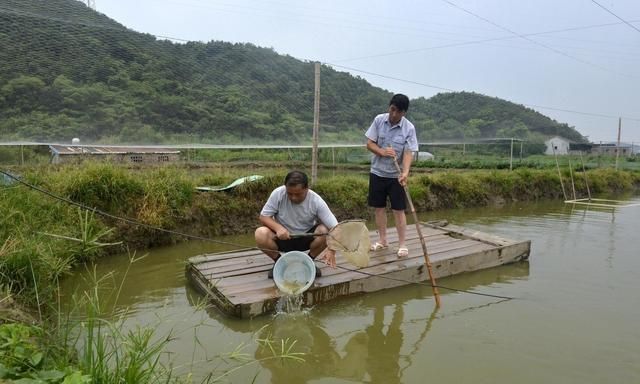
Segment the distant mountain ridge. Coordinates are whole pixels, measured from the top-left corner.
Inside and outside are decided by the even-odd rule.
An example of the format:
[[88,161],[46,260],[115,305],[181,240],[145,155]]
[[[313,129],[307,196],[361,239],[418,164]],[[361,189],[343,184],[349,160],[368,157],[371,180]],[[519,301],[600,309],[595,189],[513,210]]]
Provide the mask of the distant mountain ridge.
[[561,136],[575,142],[586,142],[585,138],[573,128],[564,123],[560,123],[538,112],[524,106],[502,99],[469,92],[440,93],[428,99],[421,98],[413,101],[414,115],[426,128],[425,133],[432,138],[507,138],[511,137],[531,140],[540,142],[551,136]]
[[[74,0],[5,0],[0,7],[0,141],[19,139],[64,141],[80,136],[85,142],[136,143],[158,143],[195,141],[233,143],[287,142],[294,143],[310,142],[313,116],[314,64],[249,44],[235,44],[217,41],[177,44],[133,31]],[[585,140],[574,129],[529,109],[503,100],[472,93],[463,92],[437,95],[429,99],[413,99],[408,116],[415,124],[421,141],[437,139],[491,137],[503,135],[539,140],[546,136],[559,135],[575,141]],[[325,142],[362,142],[363,133],[375,115],[384,111],[392,93],[371,85],[361,78],[323,66],[321,78],[321,139]]]

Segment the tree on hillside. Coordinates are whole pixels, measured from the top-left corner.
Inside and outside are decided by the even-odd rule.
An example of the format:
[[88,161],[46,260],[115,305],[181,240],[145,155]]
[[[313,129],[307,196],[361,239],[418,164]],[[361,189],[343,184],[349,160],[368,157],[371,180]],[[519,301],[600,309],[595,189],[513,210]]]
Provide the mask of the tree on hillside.
[[[314,64],[253,45],[218,41],[177,44],[133,31],[73,0],[5,0],[0,12],[0,132],[3,138],[55,140],[82,137],[84,142],[109,140],[115,142],[149,141],[184,142],[197,140],[209,142],[310,142],[314,99]],[[412,101],[409,116],[416,126],[421,140],[481,138],[504,134],[534,137],[560,135],[574,141],[584,139],[571,127],[554,121],[530,109],[500,99],[467,92],[439,94],[429,99],[421,98]],[[387,108],[391,92],[372,86],[365,80],[323,65],[321,71],[320,121],[323,138],[344,142],[358,142],[374,116]]]

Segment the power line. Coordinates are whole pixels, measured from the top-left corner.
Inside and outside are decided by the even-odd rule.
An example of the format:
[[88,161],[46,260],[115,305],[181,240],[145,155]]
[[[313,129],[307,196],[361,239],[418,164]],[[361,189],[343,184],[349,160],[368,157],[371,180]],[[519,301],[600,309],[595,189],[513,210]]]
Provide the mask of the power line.
[[[385,75],[328,62],[324,62],[324,64],[343,69],[388,79],[426,87],[436,89],[452,92],[458,92],[456,90],[442,86],[424,83]],[[514,37],[507,36],[503,37],[450,44],[420,49],[405,51],[400,51],[364,57],[353,59],[349,59],[348,61],[366,58],[371,58],[425,50],[476,44],[487,42],[513,39]],[[640,119],[627,116],[611,115],[573,110],[562,108],[523,103],[523,105],[530,107],[565,112],[582,115],[609,118],[616,118],[621,117],[628,120],[640,121]],[[554,30],[530,33],[521,36],[537,36],[585,29],[606,27],[609,26],[619,25],[622,23],[606,23],[580,27],[576,27]],[[188,42],[191,40],[170,36],[154,35],[159,38],[183,42]],[[515,32],[511,32],[519,37]],[[542,44],[537,44],[543,46]]]
[[357,72],[371,75],[379,77],[412,84],[423,86],[430,88],[438,89],[453,92],[457,92],[454,90],[449,88],[418,82],[389,76],[375,73],[367,71],[340,65],[331,63],[324,62],[323,64],[335,67]]
[[532,39],[525,35],[514,31],[475,13],[448,0],[440,0],[457,9],[494,26],[527,41],[545,48],[557,54],[564,56],[568,58],[604,71],[627,77],[635,78],[636,76],[631,75],[614,71],[589,61],[578,58],[567,53]]
[[[418,82],[380,74],[354,68],[331,63],[322,63],[324,64],[348,70],[388,79],[432,88],[453,92],[458,92],[457,90],[435,85]],[[538,108],[559,111],[583,115],[607,118],[622,118],[627,120],[640,121],[640,118],[626,116],[602,114],[591,112],[587,112],[568,109],[555,107],[543,106],[533,104],[519,103],[521,105],[533,108]]]
[[[490,38],[486,39],[466,41],[453,43],[421,48],[383,53],[346,59],[332,60],[335,62],[345,62],[361,60],[410,53],[439,49],[456,47],[470,45],[481,44],[491,42],[509,40],[516,38],[516,36],[504,36],[502,37]],[[579,27],[575,27],[546,31],[523,34],[523,36],[531,37],[532,36],[537,36],[582,30],[607,27],[620,25],[622,23],[608,23],[604,24],[599,24]]]
[[640,29],[639,29],[633,25],[628,21],[622,18],[613,12],[596,1],[594,0],[592,0],[592,2],[602,9],[620,20],[624,23],[638,32],[640,32]]
[[640,121],[640,118],[636,118],[627,116],[612,115],[589,112],[580,111],[553,107],[543,106],[531,104],[521,104],[529,107],[536,108],[552,110],[571,113],[589,116],[601,117],[606,118],[622,118],[626,120]]

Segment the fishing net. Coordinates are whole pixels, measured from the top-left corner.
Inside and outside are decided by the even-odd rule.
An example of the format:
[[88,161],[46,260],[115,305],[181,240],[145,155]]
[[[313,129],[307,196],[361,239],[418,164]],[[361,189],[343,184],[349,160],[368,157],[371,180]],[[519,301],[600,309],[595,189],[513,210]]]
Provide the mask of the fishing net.
[[364,267],[368,266],[369,260],[369,251],[370,245],[369,232],[364,222],[360,220],[344,221],[332,228],[328,235],[327,242],[327,247],[335,251],[339,251],[352,264],[358,267]]

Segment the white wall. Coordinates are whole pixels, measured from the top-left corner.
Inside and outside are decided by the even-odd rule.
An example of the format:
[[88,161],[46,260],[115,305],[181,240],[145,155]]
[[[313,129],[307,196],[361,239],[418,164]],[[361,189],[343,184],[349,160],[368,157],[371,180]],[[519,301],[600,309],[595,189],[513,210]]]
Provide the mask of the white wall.
[[569,150],[569,141],[559,137],[553,137],[545,142],[546,148],[545,154],[550,155],[554,155],[554,153],[557,155],[564,155],[568,154]]

